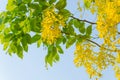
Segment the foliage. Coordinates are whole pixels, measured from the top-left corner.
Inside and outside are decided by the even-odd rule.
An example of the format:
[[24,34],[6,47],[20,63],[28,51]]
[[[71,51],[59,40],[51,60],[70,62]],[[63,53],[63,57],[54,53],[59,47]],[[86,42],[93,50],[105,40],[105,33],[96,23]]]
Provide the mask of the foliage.
[[[66,45],[66,49],[76,44],[76,48],[74,54],[74,63],[77,67],[84,66],[86,70],[87,73],[89,74],[90,78],[99,79],[102,75],[102,71],[106,69],[109,66],[113,66],[117,79],[120,80],[120,34],[119,30],[120,16],[120,1],[118,0],[80,0],[78,3],[78,10],[80,10],[80,12],[84,12],[84,10],[90,11],[93,15],[97,16],[97,18],[96,22],[91,22],[87,20],[83,20],[80,18],[76,18],[70,11],[66,9],[67,1],[65,0],[8,0],[8,3],[6,7],[6,11],[0,13],[0,42],[3,46],[3,50],[8,51],[6,52],[10,55],[15,54],[19,56],[17,57],[23,58],[23,54],[24,52],[28,52],[29,45],[34,44],[32,43],[37,43],[37,47],[40,47],[41,43],[47,48],[48,52],[45,58],[46,65],[53,65],[53,62],[56,62],[60,60],[60,59],[59,55],[64,53],[63,48],[62,50],[62,45]],[[98,35],[95,41],[94,38],[95,38],[94,34]],[[92,33],[94,31],[99,33]],[[81,3],[83,3],[82,7]]]

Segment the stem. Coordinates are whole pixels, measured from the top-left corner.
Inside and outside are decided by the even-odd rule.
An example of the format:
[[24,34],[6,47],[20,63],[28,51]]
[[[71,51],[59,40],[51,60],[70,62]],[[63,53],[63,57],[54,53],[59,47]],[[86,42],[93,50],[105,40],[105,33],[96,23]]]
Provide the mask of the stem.
[[97,43],[89,39],[85,39],[88,41],[92,43],[93,43],[99,47],[100,47],[102,46]]
[[92,24],[96,24],[96,23],[86,20],[82,20],[77,18],[73,16],[71,16],[72,18],[77,20],[80,21],[86,22]]
[[120,32],[117,33],[120,34]]
[[[94,41],[86,38],[85,40],[86,40],[96,45],[101,48],[102,46]],[[116,52],[116,50],[108,49],[110,48],[102,47],[106,50],[110,50],[108,51]],[[63,32],[61,32],[67,35],[71,35],[69,33]],[[79,35],[72,35],[76,37]],[[82,38],[84,37],[80,36],[78,37]]]

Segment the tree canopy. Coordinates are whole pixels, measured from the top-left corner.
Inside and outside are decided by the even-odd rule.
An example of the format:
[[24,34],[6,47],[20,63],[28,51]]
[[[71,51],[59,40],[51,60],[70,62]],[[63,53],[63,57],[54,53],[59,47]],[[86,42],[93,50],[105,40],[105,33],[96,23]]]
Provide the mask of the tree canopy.
[[38,43],[37,44],[38,49],[41,45],[46,46],[48,54],[45,56],[45,60],[46,66],[48,65],[52,66],[54,62],[56,62],[60,60],[60,56],[58,55],[65,53],[61,46],[65,45],[67,50],[70,46],[75,46],[74,57],[74,64],[78,67],[84,66],[84,67],[91,78],[98,79],[102,76],[102,71],[106,69],[110,66],[113,66],[113,70],[115,71],[115,75],[118,80],[120,80],[120,24],[119,26],[120,20],[120,0],[79,0],[78,3],[78,10],[83,13],[86,9],[90,13],[96,17],[96,18],[95,22],[91,22],[90,20],[83,19],[80,17],[75,17],[73,13],[66,9],[67,1],[65,0],[8,0],[8,3],[6,7],[6,11],[0,13],[0,42],[3,46],[3,50],[4,50],[10,55],[15,54],[19,56],[17,57],[23,58],[24,52],[28,52],[29,46],[30,45],[34,43]]

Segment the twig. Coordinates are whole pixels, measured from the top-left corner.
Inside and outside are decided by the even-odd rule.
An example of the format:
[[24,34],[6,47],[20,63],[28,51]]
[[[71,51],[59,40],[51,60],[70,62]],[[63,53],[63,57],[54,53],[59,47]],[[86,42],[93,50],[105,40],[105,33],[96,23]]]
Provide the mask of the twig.
[[[85,39],[88,41],[98,46],[98,47],[102,47],[102,46],[95,42],[89,39]],[[104,47],[103,48],[103,49],[114,52],[116,52],[118,50],[114,50]]]
[[120,34],[120,32],[117,33]]
[[[94,41],[86,38],[85,40],[86,40],[92,43],[101,48],[102,46]],[[106,50],[108,50],[114,52],[117,50],[108,49],[110,48],[102,47]],[[63,32],[61,32],[67,35],[70,35],[69,33]],[[71,36],[75,36],[77,37],[79,36],[77,35],[73,35]],[[78,37],[82,38],[82,36],[80,36]]]
[[89,39],[85,39],[88,41],[92,43],[93,43],[99,47],[100,47],[102,46],[97,43]]
[[96,23],[86,20],[82,20],[77,18],[73,16],[71,16],[72,18],[77,20],[80,21],[86,22],[92,24],[96,24]]

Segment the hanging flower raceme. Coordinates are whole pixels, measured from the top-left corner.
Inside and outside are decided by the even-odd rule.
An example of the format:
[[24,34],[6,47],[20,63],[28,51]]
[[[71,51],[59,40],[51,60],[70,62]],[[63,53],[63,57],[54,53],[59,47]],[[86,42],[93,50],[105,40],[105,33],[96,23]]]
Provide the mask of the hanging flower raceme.
[[99,33],[99,37],[101,38],[114,40],[117,34],[117,25],[120,21],[120,17],[119,10],[120,9],[118,3],[117,5],[118,1],[119,0],[112,0],[114,1],[108,0],[103,1],[101,0],[98,1],[96,0],[96,5],[98,8],[98,14],[97,18],[98,16],[97,25],[97,29]]
[[43,42],[46,42],[48,44],[53,44],[61,35],[61,31],[60,27],[63,26],[65,26],[65,21],[62,15],[59,15],[59,14],[55,12],[54,8],[49,8],[45,10],[44,9],[43,16],[43,20],[41,24],[42,26],[42,31],[41,29],[42,33],[42,38]]
[[116,78],[118,79],[116,80],[120,80],[120,66],[116,65],[114,68]]
[[104,51],[106,50],[101,51],[101,50],[97,52],[94,51],[95,45],[91,44],[87,42],[83,43],[77,43],[76,45],[76,49],[74,53],[75,57],[74,58],[74,63],[77,67],[84,66],[86,70],[87,73],[89,74],[90,78],[97,78],[97,79],[101,77],[102,73],[102,70],[106,69],[109,65],[113,65],[114,64],[114,60],[115,60],[114,56],[110,54],[106,54]]

